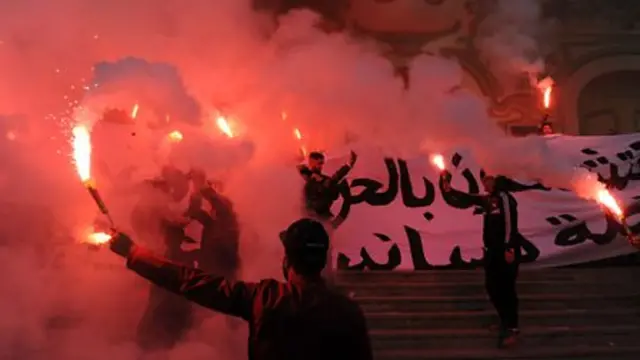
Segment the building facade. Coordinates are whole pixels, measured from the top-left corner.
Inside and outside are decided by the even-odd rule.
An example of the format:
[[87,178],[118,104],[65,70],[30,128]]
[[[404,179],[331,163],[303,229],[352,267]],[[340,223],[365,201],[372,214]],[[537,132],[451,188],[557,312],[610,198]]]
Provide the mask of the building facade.
[[[556,130],[567,134],[600,135],[640,131],[640,2],[620,0],[543,0],[542,11],[545,18],[553,20],[555,25],[548,38],[550,51],[545,59],[548,74],[556,81],[550,112]],[[464,86],[485,97],[490,105],[490,113],[506,131],[515,135],[523,135],[536,131],[542,115],[540,93],[525,81],[520,85],[506,90],[482,61],[474,43],[478,32],[478,26],[487,15],[486,8],[487,0],[350,0],[346,16],[349,24],[358,31],[364,32],[380,40],[387,47],[389,57],[400,65],[407,59],[422,52],[437,53],[456,58],[465,72]]]

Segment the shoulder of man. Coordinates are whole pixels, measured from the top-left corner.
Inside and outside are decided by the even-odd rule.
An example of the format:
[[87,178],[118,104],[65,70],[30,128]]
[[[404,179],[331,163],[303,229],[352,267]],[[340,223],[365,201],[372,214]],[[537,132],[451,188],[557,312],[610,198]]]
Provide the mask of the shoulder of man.
[[349,296],[343,292],[337,289],[329,288],[328,292],[332,301],[340,311],[356,316],[360,316],[362,313],[362,311],[359,304]]
[[274,301],[282,297],[287,295],[290,291],[288,289],[287,283],[270,278],[260,280],[257,284],[255,294],[254,301],[259,302],[263,305],[268,305],[269,301]]

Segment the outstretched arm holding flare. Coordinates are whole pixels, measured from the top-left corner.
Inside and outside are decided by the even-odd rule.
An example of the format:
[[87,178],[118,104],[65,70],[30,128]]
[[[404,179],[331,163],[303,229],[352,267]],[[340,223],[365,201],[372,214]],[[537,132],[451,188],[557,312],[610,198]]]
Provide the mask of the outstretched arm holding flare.
[[[318,251],[325,251],[328,246],[328,236],[322,225],[315,220],[301,219],[285,232],[289,248],[285,248],[289,281],[284,283],[271,279],[265,279],[256,283],[228,280],[223,277],[210,274],[198,269],[173,263],[155,255],[135,244],[128,236],[114,231],[109,242],[111,250],[126,258],[128,268],[154,284],[207,308],[246,320],[250,325],[249,357],[257,359],[274,359],[288,353],[290,359],[323,359],[341,357],[357,360],[373,360],[365,318],[356,303],[344,296],[327,288],[320,278],[320,272],[324,264],[319,264]],[[315,229],[303,228],[309,223],[324,231],[318,236],[311,232]],[[317,312],[309,314],[310,305]],[[282,328],[281,324],[287,324],[287,328]],[[291,319],[296,319],[291,327]]]
[[128,268],[156,285],[181,296],[200,305],[228,315],[239,317],[248,320],[251,315],[253,299],[257,292],[259,284],[239,281],[229,281],[223,277],[207,274],[201,270],[177,264],[164,259],[137,245],[126,235],[120,233],[114,233],[109,243],[112,251],[126,259]]

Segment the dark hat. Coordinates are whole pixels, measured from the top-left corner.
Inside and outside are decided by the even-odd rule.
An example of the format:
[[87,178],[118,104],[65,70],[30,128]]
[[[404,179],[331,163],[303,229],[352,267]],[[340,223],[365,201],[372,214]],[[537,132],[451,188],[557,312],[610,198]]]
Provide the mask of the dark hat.
[[321,252],[325,253],[329,248],[329,237],[327,232],[322,224],[314,219],[304,218],[294,222],[284,231],[280,233],[280,239],[287,253],[316,253]]

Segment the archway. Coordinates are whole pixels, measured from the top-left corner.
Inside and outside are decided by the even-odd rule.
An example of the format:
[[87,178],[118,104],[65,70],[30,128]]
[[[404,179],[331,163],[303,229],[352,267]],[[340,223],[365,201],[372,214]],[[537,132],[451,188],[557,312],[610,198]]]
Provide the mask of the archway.
[[592,80],[581,90],[578,100],[578,112],[579,130],[581,135],[601,135],[627,133],[640,131],[640,87],[640,70],[627,70],[611,72],[597,77]]
[[569,134],[579,134],[580,130],[579,111],[578,113],[580,95],[583,89],[593,80],[605,74],[623,71],[640,71],[640,55],[617,55],[615,56],[603,57],[589,62],[579,68],[566,80],[560,84],[559,91],[559,106],[558,113],[562,132]]

